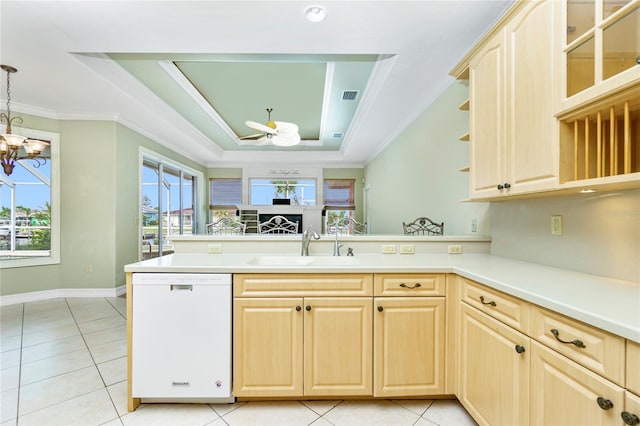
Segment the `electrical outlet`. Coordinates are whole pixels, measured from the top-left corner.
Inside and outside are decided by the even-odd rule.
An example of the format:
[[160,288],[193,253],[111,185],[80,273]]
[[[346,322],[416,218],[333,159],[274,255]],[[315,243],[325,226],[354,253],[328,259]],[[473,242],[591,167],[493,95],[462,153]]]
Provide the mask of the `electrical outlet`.
[[413,254],[415,253],[415,249],[413,244],[407,244],[405,245],[400,245],[400,254]]
[[451,254],[462,254],[463,251],[462,246],[463,245],[448,245],[448,253]]
[[389,245],[382,245],[382,253],[385,254],[392,254],[396,253],[396,246],[391,244],[387,244]]
[[93,266],[91,264],[87,264],[85,270],[88,273],[92,273],[93,271]]
[[477,232],[477,220],[474,218],[471,223],[471,232],[473,233]]
[[221,244],[209,244],[208,247],[208,253],[211,254],[218,254],[222,253],[222,248]]
[[562,215],[552,215],[551,218],[551,234],[554,235],[559,236],[563,234],[563,226]]

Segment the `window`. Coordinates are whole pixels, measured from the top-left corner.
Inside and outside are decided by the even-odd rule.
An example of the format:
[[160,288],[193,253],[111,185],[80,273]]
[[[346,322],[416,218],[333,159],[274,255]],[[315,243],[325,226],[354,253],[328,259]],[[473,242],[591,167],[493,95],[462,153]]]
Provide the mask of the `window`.
[[194,234],[197,222],[196,211],[196,199],[197,179],[194,171],[168,161],[150,156],[144,156],[142,168],[141,206],[142,222],[142,257],[146,259],[171,253],[172,249],[168,244],[167,237],[171,235]]
[[50,141],[51,145],[42,155],[49,158],[43,165],[34,160],[21,160],[16,163],[13,173],[9,176],[0,171],[0,259],[3,267],[11,267],[58,263],[59,240],[58,201],[59,197],[58,182],[58,159],[57,155],[58,135],[52,133],[21,129],[20,133],[26,136]]
[[355,179],[324,179],[324,200],[326,215],[326,224],[331,224],[342,218],[347,217],[354,219],[353,215],[355,210],[355,198],[354,193],[355,183]]
[[210,214],[209,223],[222,217],[231,216],[235,215],[238,206],[242,204],[242,179],[238,178],[212,178],[210,181]]
[[274,199],[286,199],[290,200],[290,205],[311,206],[316,205],[316,179],[262,179],[254,178],[250,180],[250,205],[270,205],[274,204]]

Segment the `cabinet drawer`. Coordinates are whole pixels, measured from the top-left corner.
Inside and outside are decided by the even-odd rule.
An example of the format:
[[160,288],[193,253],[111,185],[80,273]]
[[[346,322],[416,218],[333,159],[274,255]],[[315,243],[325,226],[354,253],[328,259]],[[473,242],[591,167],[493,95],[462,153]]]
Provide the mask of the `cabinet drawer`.
[[529,315],[530,307],[529,303],[476,283],[465,279],[462,283],[461,299],[465,302],[473,306],[508,325],[526,334],[529,334]]
[[373,296],[373,274],[234,274],[233,279],[233,291],[234,297],[272,297],[295,296]]
[[580,322],[542,308],[534,307],[532,314],[532,330],[531,337],[600,375],[605,377],[618,384],[624,385],[624,377],[625,343],[624,339]]
[[404,297],[415,296],[445,296],[445,290],[446,274],[374,274],[374,286],[375,296],[400,296]]
[[[627,340],[626,345],[626,388],[638,395],[640,395],[640,344]],[[640,412],[636,414],[640,416]]]
[[625,395],[625,406],[624,411],[625,412],[621,413],[623,419],[627,419],[632,423],[625,423],[628,424],[632,424],[635,419],[634,416],[640,418],[640,397],[626,390]]

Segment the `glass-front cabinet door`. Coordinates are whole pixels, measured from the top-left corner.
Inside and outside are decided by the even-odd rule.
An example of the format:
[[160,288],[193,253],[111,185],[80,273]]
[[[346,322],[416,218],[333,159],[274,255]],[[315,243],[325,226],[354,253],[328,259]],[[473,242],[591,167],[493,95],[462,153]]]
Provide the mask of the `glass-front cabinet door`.
[[[564,51],[566,62],[566,89],[565,98],[569,98],[588,89],[598,86],[609,79],[635,67],[640,67],[640,0],[566,0],[566,41]],[[634,72],[628,76],[629,81],[634,81],[637,77]],[[601,93],[596,89],[596,96]],[[609,90],[605,84],[604,91]]]

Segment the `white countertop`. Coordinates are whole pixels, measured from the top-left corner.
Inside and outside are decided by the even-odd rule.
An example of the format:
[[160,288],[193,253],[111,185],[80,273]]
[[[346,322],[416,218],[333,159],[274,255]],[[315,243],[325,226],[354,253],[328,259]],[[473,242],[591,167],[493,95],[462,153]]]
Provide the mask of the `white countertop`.
[[251,264],[252,260],[259,256],[267,256],[262,253],[222,254],[178,253],[125,266],[125,272],[213,273],[283,273],[430,272],[454,273],[467,278],[631,340],[640,343],[640,283],[625,281],[483,254],[464,254],[460,255],[432,254],[398,255],[370,254],[355,255],[356,265],[327,266],[323,265],[281,265],[273,266]]

